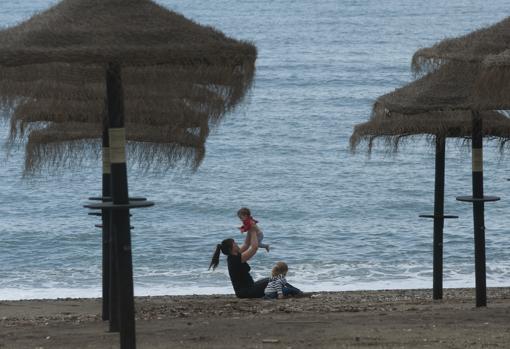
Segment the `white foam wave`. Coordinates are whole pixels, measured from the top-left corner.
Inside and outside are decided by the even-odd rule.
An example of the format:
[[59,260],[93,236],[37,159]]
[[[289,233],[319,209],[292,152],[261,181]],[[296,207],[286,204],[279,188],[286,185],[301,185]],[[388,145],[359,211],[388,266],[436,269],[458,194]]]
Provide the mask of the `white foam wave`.
[[[297,279],[291,283],[305,292],[322,292],[373,290],[412,289],[427,289],[432,287],[432,281],[427,279],[389,279],[372,282],[363,281],[353,282],[341,282],[333,280],[310,284]],[[67,298],[96,298],[101,297],[101,288],[44,288],[24,289],[4,288],[0,290],[0,300],[52,299]],[[220,286],[205,286],[193,285],[181,286],[169,285],[139,286],[135,285],[135,296],[191,295],[233,294],[233,290],[230,284]],[[474,288],[474,278],[459,278],[459,279],[444,280],[443,288]],[[508,280],[487,280],[487,287],[510,287]]]

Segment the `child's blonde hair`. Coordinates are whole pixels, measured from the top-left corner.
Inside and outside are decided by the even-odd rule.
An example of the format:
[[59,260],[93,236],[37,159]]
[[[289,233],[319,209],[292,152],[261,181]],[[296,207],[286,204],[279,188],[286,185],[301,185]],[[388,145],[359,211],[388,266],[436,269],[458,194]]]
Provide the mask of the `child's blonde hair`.
[[279,275],[283,275],[285,276],[288,271],[288,267],[286,263],[284,262],[277,262],[273,268],[272,271],[272,277],[275,277]]

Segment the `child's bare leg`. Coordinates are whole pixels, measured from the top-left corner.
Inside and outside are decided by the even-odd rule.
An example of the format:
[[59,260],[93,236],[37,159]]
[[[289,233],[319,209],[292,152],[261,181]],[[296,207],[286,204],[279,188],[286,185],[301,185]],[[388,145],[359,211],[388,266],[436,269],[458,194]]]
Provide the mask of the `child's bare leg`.
[[259,245],[259,247],[266,249],[266,250],[268,253],[270,249],[270,245],[268,244],[263,243],[262,241],[264,238],[264,237],[263,233],[259,232],[261,233],[257,234]]

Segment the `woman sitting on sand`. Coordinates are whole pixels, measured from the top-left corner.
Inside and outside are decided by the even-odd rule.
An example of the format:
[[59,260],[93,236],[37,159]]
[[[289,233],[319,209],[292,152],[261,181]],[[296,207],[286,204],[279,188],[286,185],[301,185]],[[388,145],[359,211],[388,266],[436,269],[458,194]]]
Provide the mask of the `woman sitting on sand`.
[[259,298],[264,297],[264,291],[269,281],[269,277],[254,282],[249,272],[251,269],[247,262],[250,259],[256,254],[259,246],[256,234],[248,234],[243,245],[240,248],[233,239],[224,239],[222,243],[217,245],[209,267],[215,269],[219,263],[220,251],[225,255],[227,255],[228,271],[236,296],[240,298]]

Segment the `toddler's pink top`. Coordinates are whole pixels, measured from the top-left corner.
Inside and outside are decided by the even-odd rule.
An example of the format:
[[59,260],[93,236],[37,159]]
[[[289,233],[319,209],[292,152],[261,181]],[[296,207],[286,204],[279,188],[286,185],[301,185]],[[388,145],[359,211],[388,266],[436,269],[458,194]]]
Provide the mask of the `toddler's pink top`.
[[249,216],[243,220],[243,225],[239,228],[244,234],[244,232],[248,232],[254,224],[258,223],[258,221],[257,221],[250,216]]

